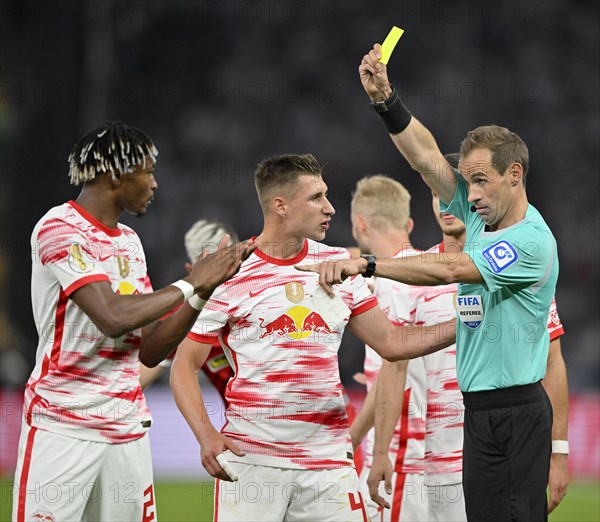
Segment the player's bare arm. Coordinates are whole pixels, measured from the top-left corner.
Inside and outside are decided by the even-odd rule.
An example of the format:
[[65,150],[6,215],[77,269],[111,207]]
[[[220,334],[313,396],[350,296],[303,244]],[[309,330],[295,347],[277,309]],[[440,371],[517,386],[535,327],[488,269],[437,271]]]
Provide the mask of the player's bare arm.
[[[566,367],[561,350],[560,338],[556,338],[550,342],[546,375],[544,379],[543,384],[552,405],[553,413],[552,440],[568,440],[568,391]],[[560,503],[566,494],[569,481],[568,467],[567,462],[569,454],[552,453],[550,463],[550,470],[548,484],[549,491],[548,512],[551,513]]]
[[452,320],[432,326],[393,325],[383,311],[377,306],[363,313],[351,317],[348,323],[348,327],[356,337],[371,347],[383,358],[389,361],[404,360],[422,356],[442,349],[454,343],[456,336],[456,321]]
[[[164,321],[156,321],[183,301],[184,297],[180,289],[172,285],[148,294],[132,295],[120,295],[115,293],[108,282],[101,281],[88,284],[77,290],[71,296],[74,301],[91,319],[101,332],[110,337],[115,338],[135,329],[145,326],[140,347],[140,359],[146,366],[153,367],[171,353],[183,339],[195,321],[199,312],[187,303]],[[225,240],[214,253],[199,258],[194,265],[191,274],[182,280],[193,286],[194,290],[205,300],[219,284],[228,279],[237,272],[243,260],[247,258],[255,246],[243,242],[227,247]]]
[[[420,173],[429,187],[437,193],[444,202],[449,203],[453,198],[456,188],[456,181],[453,171],[441,152],[433,136],[427,128],[413,116],[407,126],[401,132],[389,133],[396,146],[411,166]],[[394,92],[394,88],[388,79],[387,66],[379,61],[381,57],[381,44],[375,44],[373,48],[364,56],[359,67],[359,74],[363,87],[373,102],[383,102],[390,99]],[[400,99],[388,110],[393,111],[402,106]]]
[[391,495],[392,489],[392,483],[393,467],[388,455],[389,448],[402,411],[404,392],[406,381],[407,361],[400,361],[392,363],[384,360],[378,376],[376,388],[375,417],[374,421],[375,433],[373,452],[373,463],[367,481],[371,498],[376,504],[389,509],[391,507],[379,493],[379,484],[383,480],[386,492]]
[[200,445],[202,465],[211,476],[227,481],[233,481],[217,461],[217,456],[228,450],[241,457],[245,454],[232,440],[218,432],[213,426],[206,411],[201,389],[198,380],[198,374],[209,354],[212,346],[209,344],[199,343],[187,338],[179,345],[171,369],[170,384],[176,404],[193,432]]
[[375,401],[376,390],[373,386],[366,396],[365,400],[358,414],[350,426],[350,434],[354,451],[360,445],[374,423]]
[[[466,283],[483,283],[483,279],[473,260],[466,253],[448,255],[437,253],[431,253],[399,258],[377,258],[374,275],[412,285],[429,286],[459,282]],[[297,270],[319,272],[319,284],[330,296],[334,295],[332,284],[339,284],[348,277],[365,273],[368,264],[366,259],[359,258],[318,264],[296,266]]]

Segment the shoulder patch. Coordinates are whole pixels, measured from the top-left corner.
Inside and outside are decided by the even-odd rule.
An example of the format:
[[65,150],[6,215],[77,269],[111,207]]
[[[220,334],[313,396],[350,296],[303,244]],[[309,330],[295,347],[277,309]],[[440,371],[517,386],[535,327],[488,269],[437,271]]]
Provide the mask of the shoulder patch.
[[494,273],[500,273],[518,260],[518,253],[511,243],[505,240],[501,240],[482,251],[483,258],[485,258]]

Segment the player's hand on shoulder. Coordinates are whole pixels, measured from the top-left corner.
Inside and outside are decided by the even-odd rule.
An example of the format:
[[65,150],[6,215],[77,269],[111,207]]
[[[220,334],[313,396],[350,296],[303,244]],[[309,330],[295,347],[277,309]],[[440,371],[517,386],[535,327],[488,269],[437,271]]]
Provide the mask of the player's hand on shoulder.
[[213,290],[222,283],[232,277],[239,269],[242,263],[252,252],[255,248],[254,243],[248,240],[240,242],[227,246],[230,237],[226,234],[219,244],[216,251],[210,253],[205,251],[196,261],[188,278],[197,290],[197,292],[204,300],[211,296]]
[[369,96],[373,101],[384,101],[392,94],[392,87],[388,80],[386,65],[380,62],[381,54],[381,45],[376,42],[373,47],[363,58],[359,67],[359,73],[362,85]]

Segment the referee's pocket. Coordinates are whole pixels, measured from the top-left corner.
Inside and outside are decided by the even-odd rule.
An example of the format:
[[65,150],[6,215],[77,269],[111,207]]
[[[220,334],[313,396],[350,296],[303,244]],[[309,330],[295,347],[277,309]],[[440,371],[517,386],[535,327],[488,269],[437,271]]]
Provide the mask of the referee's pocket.
[[489,423],[491,435],[493,439],[496,443],[500,452],[505,455],[508,455],[510,451],[512,436],[512,413],[511,408],[502,408],[498,409],[489,410]]

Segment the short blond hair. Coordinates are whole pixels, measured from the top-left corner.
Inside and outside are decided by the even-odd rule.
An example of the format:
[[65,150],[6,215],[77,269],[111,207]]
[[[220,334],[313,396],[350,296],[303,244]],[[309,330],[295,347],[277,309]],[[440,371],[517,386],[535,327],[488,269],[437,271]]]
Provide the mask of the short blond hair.
[[229,245],[239,241],[237,234],[230,225],[221,222],[205,219],[201,219],[193,224],[186,233],[184,239],[186,251],[191,263],[194,263],[201,254],[206,250],[210,253],[216,251],[219,243],[226,234],[230,235]]
[[390,177],[382,175],[372,175],[359,180],[354,191],[351,206],[351,212],[353,216],[360,214],[368,218],[372,225],[379,230],[385,230],[390,227],[407,229],[410,216],[410,204],[411,196],[403,185]]

